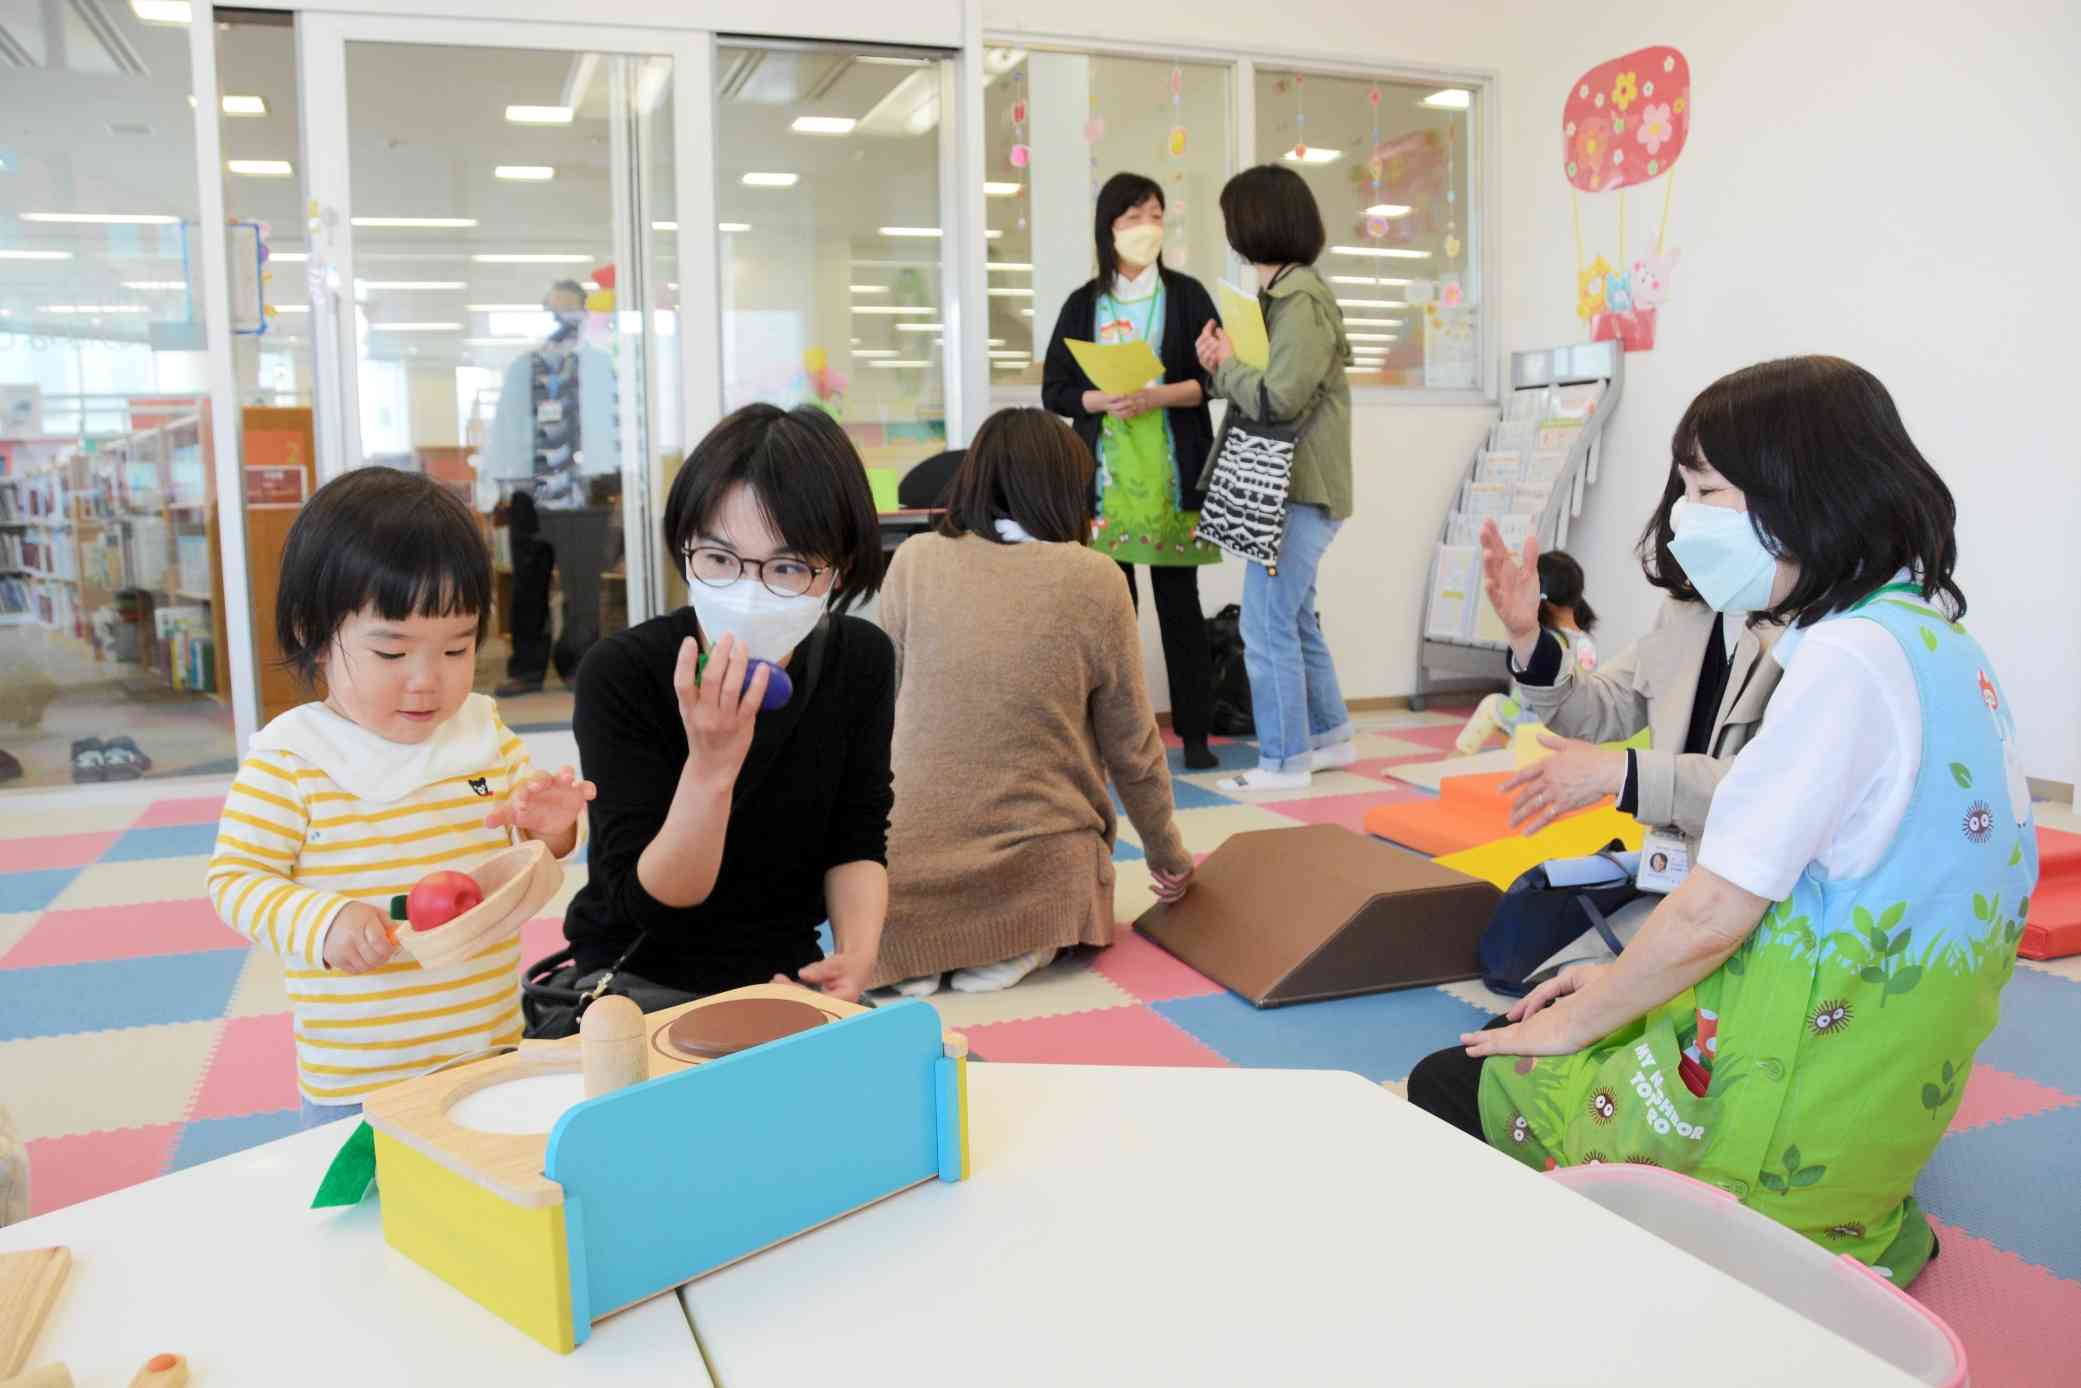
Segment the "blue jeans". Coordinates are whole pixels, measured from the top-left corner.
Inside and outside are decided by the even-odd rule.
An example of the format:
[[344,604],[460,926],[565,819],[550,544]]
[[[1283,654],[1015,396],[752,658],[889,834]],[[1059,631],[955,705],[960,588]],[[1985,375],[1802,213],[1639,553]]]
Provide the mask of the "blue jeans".
[[1318,565],[1341,526],[1319,505],[1290,505],[1275,577],[1259,564],[1246,564],[1240,625],[1263,771],[1290,772],[1310,770],[1313,751],[1351,740],[1354,731],[1315,609]]
[[305,1131],[347,1118],[359,1118],[362,1113],[362,1105],[358,1103],[342,1105],[317,1105],[299,1094],[299,1131]]

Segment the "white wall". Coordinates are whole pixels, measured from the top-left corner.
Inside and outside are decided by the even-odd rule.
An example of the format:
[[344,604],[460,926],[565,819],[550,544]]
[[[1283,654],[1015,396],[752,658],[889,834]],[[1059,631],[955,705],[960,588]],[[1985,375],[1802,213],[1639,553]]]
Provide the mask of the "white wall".
[[[1630,547],[1668,467],[1667,437],[1689,399],[1723,372],[1769,356],[1821,351],[1857,359],[1889,384],[1918,443],[1957,493],[1969,624],[1991,652],[2016,706],[2032,774],[2081,781],[2081,732],[2071,691],[2081,679],[2081,644],[2063,599],[2081,587],[2074,543],[2081,505],[2072,426],[2060,420],[2066,344],[2081,307],[2075,263],[2081,137],[2068,82],[2081,57],[2081,12],[2056,0],[2016,0],[1991,19],[1954,0],[1919,6],[1905,32],[1899,8],[1853,0],[1715,7],[1646,3],[1605,7],[1589,23],[1578,9],[1488,4],[1415,12],[1309,0],[1273,7],[1220,0],[1197,7],[1192,31],[1213,44],[1377,62],[1493,69],[1501,192],[1486,211],[1497,248],[1502,349],[1578,340],[1569,191],[1559,168],[1559,114],[1567,85],[1597,62],[1652,43],[1680,47],[1692,65],[1697,120],[1675,186],[1667,244],[1682,249],[1655,351],[1629,356],[1627,394],[1612,422],[1605,476],[1572,538],[1613,645],[1638,634],[1658,596],[1641,581]],[[1324,582],[1324,614],[1353,698],[1407,691],[1423,580],[1422,551],[1483,416],[1467,410],[1368,404],[1362,396],[1356,423],[1360,513],[1332,551]],[[1166,15],[1081,0],[984,0],[986,29],[1176,43]],[[1616,200],[1583,198],[1585,250],[1616,259]],[[1629,249],[1660,213],[1660,184],[1631,192]],[[1210,610],[1235,587],[1227,567],[1205,584]]]

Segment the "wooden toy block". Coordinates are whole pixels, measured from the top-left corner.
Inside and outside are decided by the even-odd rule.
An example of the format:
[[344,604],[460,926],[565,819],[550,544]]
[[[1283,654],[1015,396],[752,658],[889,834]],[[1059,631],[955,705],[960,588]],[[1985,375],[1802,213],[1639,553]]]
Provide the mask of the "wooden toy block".
[[185,1388],[189,1381],[187,1361],[182,1356],[163,1352],[149,1360],[132,1379],[130,1388]]
[[626,996],[606,995],[589,1005],[580,1022],[580,1048],[586,1098],[593,1098],[648,1078],[645,1026],[642,1013],[634,1001]]
[[0,1254],[0,1378],[20,1375],[71,1267],[71,1253],[63,1246]]
[[50,1363],[14,1377],[0,1380],[0,1388],[75,1388],[75,1384],[67,1366],[62,1363]]
[[[595,1003],[575,1039],[525,1043],[516,1051],[395,1085],[369,1098],[364,1114],[374,1130],[386,1240],[548,1348],[567,1353],[587,1338],[591,1323],[921,1182],[964,1179],[968,1169],[964,1038],[942,1031],[936,1011],[914,1000],[870,1010],[793,985],[771,984],[737,990],[639,1018],[631,1057],[627,1009]],[[546,1096],[538,1131],[487,1131],[464,1124],[493,1088],[571,1084]]]
[[398,944],[427,968],[454,965],[521,929],[560,889],[564,870],[541,841],[529,841],[493,855],[469,871],[484,892],[483,902],[433,930],[421,930],[407,922],[398,924]]

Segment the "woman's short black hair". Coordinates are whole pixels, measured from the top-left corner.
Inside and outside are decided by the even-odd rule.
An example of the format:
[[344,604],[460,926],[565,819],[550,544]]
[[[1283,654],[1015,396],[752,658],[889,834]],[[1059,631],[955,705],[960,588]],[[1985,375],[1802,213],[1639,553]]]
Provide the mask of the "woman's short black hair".
[[835,570],[829,608],[841,614],[880,589],[884,566],[878,515],[862,460],[849,437],[825,411],[806,406],[786,411],[767,403],[745,405],[713,426],[675,476],[666,501],[663,530],[669,554],[676,565],[705,533],[726,491],[739,483],[746,484],[787,547],[797,555]]
[[[1099,191],[1095,204],[1094,227],[1098,284],[1102,290],[1109,288],[1118,270],[1118,258],[1113,239],[1115,220],[1153,198],[1161,210],[1167,205],[1161,185],[1146,176],[1130,172],[1120,172],[1109,178]],[[1161,265],[1160,252],[1156,264]]]
[[1245,260],[1260,265],[1313,264],[1323,252],[1327,237],[1319,206],[1305,181],[1294,171],[1279,164],[1262,164],[1237,173],[1225,184],[1219,199],[1229,245]]
[[454,493],[422,474],[372,465],[355,469],[319,487],[295,518],[282,551],[274,623],[284,665],[315,685],[322,656],[348,618],[370,608],[387,621],[419,617],[475,616],[481,642],[493,607],[490,553],[475,514]]
[[1709,465],[1743,492],[1758,536],[1773,554],[1796,561],[1801,572],[1789,595],[1762,619],[1807,625],[1854,605],[1905,569],[1930,603],[1942,598],[1954,620],[1965,615],[1966,599],[1953,577],[1957,559],[1956,504],[1951,491],[1912,442],[1889,392],[1873,374],[1839,357],[1804,356],[1762,362],[1722,377],[1693,400],[1672,435],[1672,461],[1662,500],[1645,527],[1637,547],[1648,581],[1684,600],[1701,600],[1671,551],[1673,505],[1684,493],[1684,473]]
[[1585,574],[1579,562],[1565,552],[1556,550],[1540,553],[1537,563],[1542,599],[1539,615],[1540,626],[1550,628],[1557,626],[1553,615],[1558,611],[1569,614],[1577,628],[1586,634],[1593,633],[1597,620],[1594,610],[1584,598]]
[[1037,541],[1083,543],[1089,540],[1092,520],[1091,491],[1096,464],[1088,447],[1062,419],[1034,407],[1007,407],[985,420],[967,449],[949,492],[947,513],[940,523],[941,533],[954,537],[972,534],[993,543],[1008,543],[996,529],[996,521],[1008,518]]

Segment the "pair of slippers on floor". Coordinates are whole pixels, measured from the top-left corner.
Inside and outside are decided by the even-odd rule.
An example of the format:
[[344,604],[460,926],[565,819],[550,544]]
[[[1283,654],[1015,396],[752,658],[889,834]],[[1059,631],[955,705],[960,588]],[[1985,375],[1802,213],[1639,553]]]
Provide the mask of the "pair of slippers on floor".
[[1216,782],[1216,790],[1226,793],[1296,792],[1308,789],[1314,772],[1339,769],[1353,765],[1358,760],[1355,742],[1347,741],[1316,750],[1311,754],[1311,764],[1307,769],[1287,772],[1274,772],[1259,768]]
[[152,769],[152,762],[128,735],[110,739],[86,738],[72,744],[72,778],[76,784],[135,780]]

